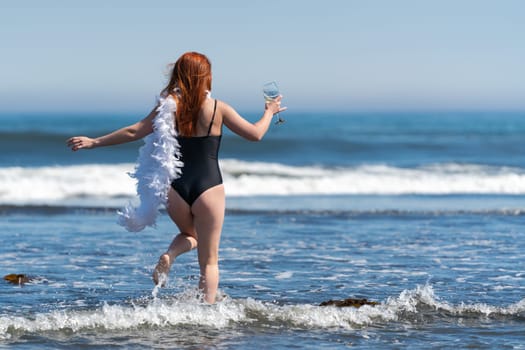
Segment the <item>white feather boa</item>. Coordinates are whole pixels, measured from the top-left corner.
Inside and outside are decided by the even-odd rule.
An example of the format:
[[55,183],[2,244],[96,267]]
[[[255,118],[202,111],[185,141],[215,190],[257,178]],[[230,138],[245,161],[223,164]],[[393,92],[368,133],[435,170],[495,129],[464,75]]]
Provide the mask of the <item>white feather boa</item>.
[[177,134],[174,125],[174,114],[176,110],[176,102],[170,95],[165,98],[160,97],[156,115],[153,121],[153,132],[144,139],[144,145],[140,148],[135,171],[129,175],[137,180],[137,193],[141,202],[136,208],[130,203],[118,212],[118,223],[123,226],[129,231],[136,232],[143,230],[147,226],[155,226],[156,219],[159,213],[159,206],[165,204],[167,200],[167,192],[172,181],[180,176],[183,165],[180,153],[180,146],[176,138]]

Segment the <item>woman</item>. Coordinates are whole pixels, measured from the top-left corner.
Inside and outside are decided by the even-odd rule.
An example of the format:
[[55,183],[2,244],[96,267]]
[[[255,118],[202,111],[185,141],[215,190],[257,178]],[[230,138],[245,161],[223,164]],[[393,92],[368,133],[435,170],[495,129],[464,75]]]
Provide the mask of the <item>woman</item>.
[[[215,303],[219,279],[218,256],[219,244],[225,212],[225,195],[218,163],[217,156],[221,140],[223,124],[235,133],[249,140],[256,141],[261,140],[269,128],[273,115],[286,110],[281,107],[281,95],[273,101],[267,101],[262,117],[255,123],[248,122],[226,103],[209,97],[211,89],[211,64],[206,56],[195,52],[189,52],[182,55],[175,64],[168,84],[162,92],[163,96],[171,95],[177,103],[175,121],[183,164],[181,177],[173,181],[168,193],[167,212],[180,231],[175,237],[165,253],[161,255],[153,273],[153,282],[163,284],[176,257],[197,247],[200,270],[199,288],[202,292],[206,302]],[[158,112],[156,106],[146,118],[134,124],[95,139],[84,136],[75,136],[66,141],[73,151],[113,145],[134,141],[153,132],[152,122]]]

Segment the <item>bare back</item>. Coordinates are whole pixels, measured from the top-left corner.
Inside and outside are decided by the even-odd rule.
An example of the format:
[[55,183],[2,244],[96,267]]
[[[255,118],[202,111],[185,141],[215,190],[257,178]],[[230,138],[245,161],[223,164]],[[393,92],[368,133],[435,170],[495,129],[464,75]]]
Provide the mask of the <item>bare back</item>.
[[[211,98],[207,98],[204,102],[200,109],[195,134],[192,136],[199,137],[211,135],[217,136],[222,134],[223,115],[218,107],[215,111],[215,116],[211,125],[212,120],[214,113],[215,104],[215,100]],[[220,101],[217,101],[218,106]],[[210,123],[212,128],[210,130]],[[209,129],[210,131],[208,135]]]

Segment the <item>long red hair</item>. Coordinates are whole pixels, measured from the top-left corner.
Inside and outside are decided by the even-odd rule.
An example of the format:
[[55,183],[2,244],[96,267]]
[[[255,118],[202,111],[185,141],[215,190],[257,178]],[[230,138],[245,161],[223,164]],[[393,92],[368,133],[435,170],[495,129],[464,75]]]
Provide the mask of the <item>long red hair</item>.
[[175,62],[168,85],[163,89],[163,94],[173,96],[177,104],[176,119],[179,133],[183,136],[193,136],[196,128],[199,112],[202,105],[207,96],[207,91],[211,91],[211,83],[212,79],[211,72],[211,64],[209,60],[205,55],[195,52],[186,52]]

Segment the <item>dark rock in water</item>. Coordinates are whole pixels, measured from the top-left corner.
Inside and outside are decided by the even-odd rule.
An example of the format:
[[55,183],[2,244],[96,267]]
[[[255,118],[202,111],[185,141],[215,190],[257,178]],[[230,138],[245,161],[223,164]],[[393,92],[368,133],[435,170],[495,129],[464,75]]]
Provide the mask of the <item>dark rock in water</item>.
[[378,302],[370,301],[366,299],[346,298],[348,299],[340,300],[330,300],[322,302],[319,306],[326,306],[347,307],[354,307],[358,308],[364,305],[369,305],[374,306],[379,304]]
[[30,282],[31,278],[24,274],[7,274],[9,275],[4,276],[4,280],[5,280],[13,284],[15,284],[22,285],[22,284]]

